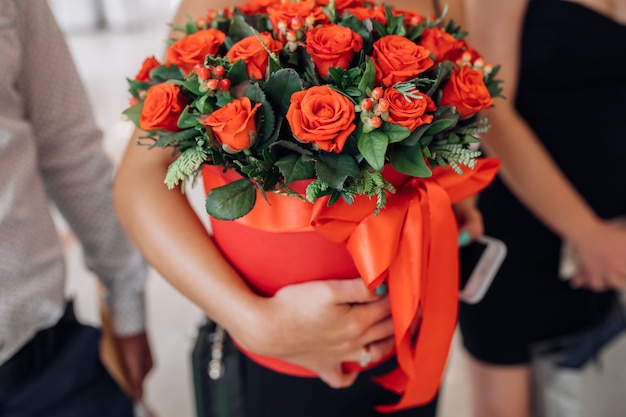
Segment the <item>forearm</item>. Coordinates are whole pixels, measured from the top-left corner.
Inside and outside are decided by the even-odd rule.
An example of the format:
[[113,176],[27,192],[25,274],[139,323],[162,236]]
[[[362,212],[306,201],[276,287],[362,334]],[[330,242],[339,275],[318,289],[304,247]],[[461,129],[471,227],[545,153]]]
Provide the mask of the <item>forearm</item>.
[[516,114],[501,110],[499,114],[489,118],[493,129],[482,139],[487,152],[502,159],[501,176],[513,193],[541,220],[558,235],[567,240],[576,241],[596,224],[598,220],[595,214],[563,174],[527,124]]
[[168,190],[163,183],[171,149],[151,149],[136,145],[133,137],[118,172],[114,189],[115,205],[121,222],[149,262],[160,274],[208,315],[236,334],[240,334],[240,324],[250,322],[255,318],[254,310],[259,300],[222,256],[184,195],[178,190]]

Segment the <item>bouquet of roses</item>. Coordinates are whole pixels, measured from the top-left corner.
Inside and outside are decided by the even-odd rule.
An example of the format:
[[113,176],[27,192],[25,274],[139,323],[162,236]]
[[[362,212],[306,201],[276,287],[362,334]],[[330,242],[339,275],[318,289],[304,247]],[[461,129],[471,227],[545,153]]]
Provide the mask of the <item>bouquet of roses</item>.
[[[444,18],[426,18],[418,13],[375,4],[367,0],[312,1],[252,0],[238,7],[208,12],[207,16],[177,28],[182,36],[170,40],[165,63],[148,57],[136,77],[129,82],[134,103],[124,114],[147,133],[142,142],[157,147],[174,147],[176,158],[169,168],[165,182],[171,188],[197,175],[205,163],[236,170],[242,178],[210,191],[206,206],[208,213],[218,219],[236,219],[248,213],[256,203],[257,190],[284,194],[312,201],[327,195],[329,206],[341,198],[350,204],[358,194],[376,197],[376,212],[385,206],[387,194],[395,189],[381,173],[387,164],[407,176],[428,178],[435,166],[448,167],[462,175],[461,166],[473,167],[479,154],[471,145],[478,141],[476,135],[489,129],[486,120],[473,117],[479,110],[490,107],[500,91],[496,68],[486,65],[480,55],[463,38],[465,34],[451,21],[444,25]],[[291,182],[309,180],[303,196],[290,187]]]

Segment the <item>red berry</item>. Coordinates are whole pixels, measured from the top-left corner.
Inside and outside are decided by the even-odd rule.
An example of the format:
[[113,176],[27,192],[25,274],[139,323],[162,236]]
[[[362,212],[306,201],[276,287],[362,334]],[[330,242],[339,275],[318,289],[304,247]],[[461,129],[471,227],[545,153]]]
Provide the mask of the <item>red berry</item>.
[[207,87],[211,90],[217,90],[219,85],[219,80],[215,79],[209,79],[207,82]]
[[376,100],[380,99],[383,96],[384,92],[382,88],[378,87],[377,87],[372,90],[372,98]]
[[201,66],[193,69],[198,74],[198,78],[202,80],[208,80],[206,79],[210,78],[210,71],[206,68]]
[[382,112],[386,112],[389,108],[389,103],[387,100],[381,99],[380,99],[378,103],[378,109]]
[[219,88],[222,90],[229,90],[231,85],[231,81],[227,78],[224,78],[219,81]]
[[291,19],[291,28],[295,30],[298,30],[302,28],[302,20],[297,16],[296,16]]
[[218,77],[222,77],[225,73],[225,68],[221,65],[219,65],[213,68],[213,74]]
[[295,31],[291,30],[289,30],[286,35],[286,37],[287,41],[291,42],[295,42],[297,39],[297,35]]
[[361,103],[361,106],[363,110],[368,111],[372,108],[373,104],[372,100],[369,98],[364,98]]
[[377,128],[381,127],[382,123],[382,119],[379,117],[377,116],[373,116],[375,117],[370,118],[369,122],[372,127]]

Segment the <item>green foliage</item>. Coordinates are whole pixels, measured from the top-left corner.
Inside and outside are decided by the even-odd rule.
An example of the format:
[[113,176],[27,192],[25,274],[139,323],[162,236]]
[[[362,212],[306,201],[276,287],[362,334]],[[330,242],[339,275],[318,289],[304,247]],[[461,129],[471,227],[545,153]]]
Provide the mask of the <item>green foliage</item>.
[[293,93],[304,90],[304,87],[301,78],[295,70],[291,69],[282,69],[270,75],[265,85],[264,91],[271,105],[278,110],[281,115],[285,116],[290,104],[290,98]]
[[[424,178],[432,176],[434,167],[446,167],[460,173],[466,167],[473,167],[480,152],[473,146],[489,128],[486,119],[461,119],[455,108],[441,105],[442,91],[457,64],[447,60],[413,78],[392,86],[410,102],[428,94],[437,108],[426,113],[434,119],[412,131],[394,122],[393,115],[382,105],[376,88],[383,86],[376,82],[376,68],[371,57],[374,42],[382,36],[393,34],[418,42],[425,28],[438,27],[460,40],[466,35],[452,20],[443,23],[447,9],[436,20],[424,19],[419,25],[405,24],[403,15],[395,15],[390,6],[384,8],[386,23],[382,24],[372,19],[361,20],[347,12],[339,17],[333,0],[322,10],[331,22],[349,28],[363,38],[363,49],[353,56],[348,68],[331,67],[326,78],[319,77],[312,58],[303,46],[305,32],[297,32],[297,43],[280,38],[286,48],[275,54],[260,38],[261,33],[272,29],[267,14],[248,16],[235,9],[234,17],[220,12],[203,26],[222,30],[227,37],[215,56],[207,55],[202,63],[207,71],[197,69],[186,75],[176,65],[161,65],[152,69],[148,83],[128,79],[129,92],[139,102],[124,111],[126,117],[138,126],[146,91],[154,84],[165,83],[176,84],[189,103],[177,120],[178,132],[148,131],[140,144],[173,149],[174,161],[168,168],[165,182],[169,188],[182,187],[191,178],[197,178],[204,163],[219,166],[238,172],[242,179],[212,190],[206,200],[206,211],[215,218],[231,220],[243,216],[253,208],[259,194],[264,198],[270,192],[313,201],[327,195],[329,206],[342,199],[350,205],[361,195],[376,201],[375,214],[383,209],[394,188],[384,177],[385,166],[410,176]],[[323,151],[316,142],[302,142],[295,137],[286,117],[292,95],[311,87],[325,85],[348,98],[355,105],[354,131],[347,139],[340,153]],[[255,131],[244,132],[254,139],[248,148],[237,151],[221,143],[210,127],[202,125],[205,117],[244,96],[260,106],[254,116]],[[256,36],[269,56],[266,79],[249,81],[247,65],[242,58],[232,62],[225,54],[235,43],[248,36]],[[485,68],[485,84],[492,97],[500,96],[502,91],[497,75],[499,66]],[[189,17],[188,23],[174,28],[186,35],[199,31],[195,21]],[[290,184],[301,180],[309,181],[304,197],[292,189]],[[305,121],[315,125],[315,108]]]
[[245,215],[253,208],[256,201],[256,189],[253,183],[248,179],[244,178],[213,189],[207,195],[205,206],[207,213],[217,219],[222,220],[234,220]]

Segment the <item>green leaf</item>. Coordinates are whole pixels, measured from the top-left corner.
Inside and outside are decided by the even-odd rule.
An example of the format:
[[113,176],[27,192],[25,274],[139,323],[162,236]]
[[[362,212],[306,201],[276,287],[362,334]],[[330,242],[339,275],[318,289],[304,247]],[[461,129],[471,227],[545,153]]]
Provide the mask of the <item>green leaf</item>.
[[401,143],[405,146],[412,146],[417,145],[420,141],[425,132],[429,129],[430,125],[431,124],[426,124],[421,126],[420,126],[411,133],[407,139]]
[[253,208],[256,201],[256,187],[249,179],[243,178],[242,179],[229,183],[223,186],[212,189],[207,196],[205,206],[207,213],[216,219],[221,220],[234,220],[247,214]]
[[243,16],[239,15],[235,15],[231,21],[230,27],[228,33],[228,37],[235,43],[246,37],[254,35],[254,32],[249,24],[245,21]]
[[375,130],[368,133],[364,133],[359,129],[357,136],[357,144],[359,151],[365,159],[375,170],[379,171],[383,169],[385,160],[385,156],[389,142],[387,135],[379,130]]
[[315,173],[314,160],[310,157],[306,155],[289,154],[289,155],[278,160],[275,164],[279,169],[286,183],[288,184],[294,181],[307,179],[313,177]]
[[228,95],[224,94],[218,94],[216,97],[216,106],[220,108],[225,106],[232,101],[233,101],[233,97],[229,94]]
[[380,37],[386,36],[389,34],[387,30],[387,28],[377,21],[373,19],[371,19],[371,20],[373,27],[376,31]]
[[364,72],[360,82],[359,81],[358,89],[362,92],[364,96],[367,95],[367,90],[373,88],[374,84],[375,77],[376,71],[371,58],[367,58],[366,64]]
[[165,147],[170,146],[176,144],[186,144],[190,141],[193,142],[192,145],[195,145],[195,137],[202,135],[197,129],[193,128],[188,129],[184,130],[173,133],[171,132],[165,132],[160,134],[158,139],[153,146],[160,147]]
[[453,119],[439,119],[430,124],[426,132],[430,135],[435,135],[442,132],[451,127],[457,122]]
[[195,99],[191,104],[191,107],[195,108],[201,114],[211,114],[214,110],[213,103],[215,100],[213,95],[205,94]]
[[123,111],[123,115],[124,115],[138,127],[140,127],[139,124],[139,120],[142,110],[143,106],[143,102],[138,102],[138,103],[130,107]]
[[293,69],[282,69],[270,75],[265,86],[265,92],[268,99],[274,108],[278,110],[281,115],[286,115],[290,104],[291,95],[296,92],[301,91],[304,89],[300,75]]
[[391,165],[398,171],[410,176],[424,178],[428,178],[432,176],[432,172],[428,166],[425,160],[420,146],[409,146],[396,145],[391,148],[389,154]]
[[259,85],[260,84],[255,84],[246,90],[245,94],[253,103],[262,103],[263,119],[262,128],[260,132],[262,136],[261,139],[261,143],[265,143],[269,141],[273,133],[276,126],[276,118],[271,106],[267,100],[265,94]]
[[180,129],[186,129],[191,128],[196,126],[198,122],[197,116],[190,112],[190,106],[186,106],[180,116],[178,120],[177,125]]
[[389,139],[389,143],[393,143],[400,142],[407,138],[412,133],[407,127],[399,125],[394,123],[387,122],[383,124],[381,130],[386,134]]
[[455,64],[450,61],[445,61],[438,64],[437,70],[437,75],[434,83],[426,93],[428,96],[433,97],[439,86],[443,81],[449,77]]
[[129,91],[133,97],[139,99],[139,92],[142,91],[147,91],[153,84],[149,82],[143,82],[134,80],[127,78],[127,80],[129,87]]
[[315,170],[319,179],[333,188],[339,190],[343,189],[343,184],[348,177],[357,177],[360,172],[359,168],[355,160],[350,155],[331,153],[324,153],[319,156],[319,160],[315,165]]
[[150,72],[150,76],[154,81],[158,83],[163,82],[170,80],[184,80],[185,76],[179,67],[172,64],[168,66],[162,65],[155,68]]
[[194,95],[199,96],[203,94],[204,93],[200,91],[198,82],[194,81],[186,80],[171,79],[173,80],[168,80],[166,83],[180,86],[189,91],[193,93]]
[[372,44],[372,33],[362,21],[354,15],[350,15],[346,13],[343,18],[339,24],[349,28],[353,31],[361,36],[363,40],[363,48],[366,53],[371,52]]
[[226,77],[231,80],[231,85],[236,85],[248,80],[247,67],[243,59],[238,59],[231,67],[227,72]]

